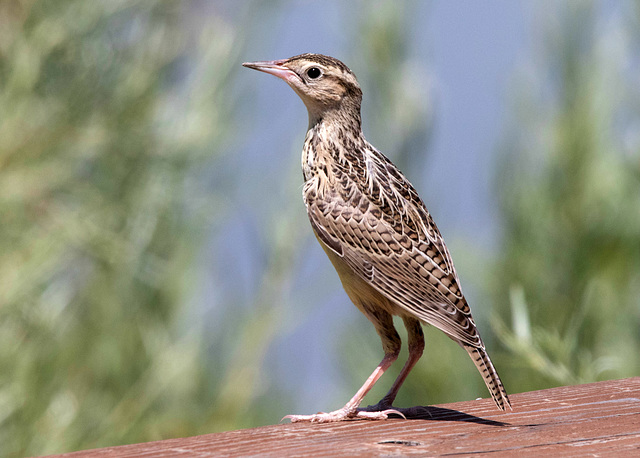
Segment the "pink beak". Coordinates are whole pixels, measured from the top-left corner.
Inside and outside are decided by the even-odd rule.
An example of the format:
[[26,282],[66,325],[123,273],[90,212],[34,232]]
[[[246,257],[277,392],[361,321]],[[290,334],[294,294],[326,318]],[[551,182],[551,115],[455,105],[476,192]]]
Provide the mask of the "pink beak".
[[288,82],[299,79],[298,75],[283,64],[287,61],[285,60],[276,60],[272,61],[248,62],[241,64],[245,67],[253,69],[274,75]]

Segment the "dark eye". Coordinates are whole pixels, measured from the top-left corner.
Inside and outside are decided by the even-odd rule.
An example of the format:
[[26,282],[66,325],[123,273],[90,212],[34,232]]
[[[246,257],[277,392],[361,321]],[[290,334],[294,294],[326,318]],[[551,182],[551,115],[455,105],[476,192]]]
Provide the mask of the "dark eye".
[[308,69],[306,73],[310,79],[316,79],[321,76],[321,71],[319,68],[315,67],[312,67]]

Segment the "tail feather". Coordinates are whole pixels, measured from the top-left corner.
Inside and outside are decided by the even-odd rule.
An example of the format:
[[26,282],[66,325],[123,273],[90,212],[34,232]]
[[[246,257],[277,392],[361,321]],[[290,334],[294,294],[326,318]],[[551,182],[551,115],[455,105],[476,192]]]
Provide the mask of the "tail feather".
[[483,347],[477,347],[461,343],[459,344],[466,350],[481,374],[490,393],[496,405],[499,409],[504,411],[508,407],[511,411],[512,407],[505,389],[496,370],[493,365],[487,352]]

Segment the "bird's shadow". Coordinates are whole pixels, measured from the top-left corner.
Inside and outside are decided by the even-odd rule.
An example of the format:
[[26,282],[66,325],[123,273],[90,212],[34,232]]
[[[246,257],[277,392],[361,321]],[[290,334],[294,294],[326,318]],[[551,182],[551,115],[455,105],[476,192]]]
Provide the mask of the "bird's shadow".
[[[407,408],[398,408],[394,407],[391,409],[398,411],[408,420],[421,420],[444,421],[452,421],[469,422],[492,426],[510,426],[509,423],[486,419],[479,417],[455,410],[440,407],[430,406],[416,406]],[[391,412],[388,416],[396,418],[401,418],[398,414]]]

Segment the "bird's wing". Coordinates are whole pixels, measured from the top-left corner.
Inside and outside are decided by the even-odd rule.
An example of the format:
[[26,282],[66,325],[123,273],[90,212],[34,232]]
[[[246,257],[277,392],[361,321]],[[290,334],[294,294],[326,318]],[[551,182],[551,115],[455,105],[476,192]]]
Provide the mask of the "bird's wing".
[[310,221],[318,237],[339,256],[364,280],[391,301],[416,317],[439,328],[456,340],[478,347],[483,346],[468,306],[460,289],[458,279],[448,250],[434,222],[411,184],[386,158],[376,151],[383,159],[375,158],[375,165],[369,167],[367,183],[357,177],[353,168],[337,163],[332,166],[332,183],[307,183],[304,194]]

